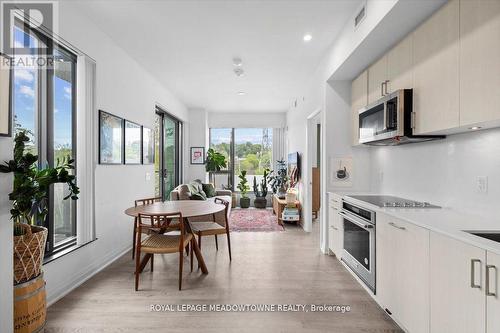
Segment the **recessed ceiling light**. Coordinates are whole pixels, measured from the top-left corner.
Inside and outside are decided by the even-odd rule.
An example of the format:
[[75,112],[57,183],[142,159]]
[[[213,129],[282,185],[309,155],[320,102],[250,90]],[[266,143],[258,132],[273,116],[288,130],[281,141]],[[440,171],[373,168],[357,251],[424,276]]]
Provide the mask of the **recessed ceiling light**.
[[234,57],[236,58],[233,58],[233,65],[239,67],[243,66],[242,65],[242,59],[238,57]]
[[245,95],[246,93],[243,91],[239,91],[237,94],[241,96]]
[[469,128],[471,130],[478,130],[482,128],[483,127],[478,126],[474,126]]
[[234,67],[234,71],[235,75],[239,77],[243,75],[244,74],[244,70],[240,67],[236,67],[235,69]]
[[306,42],[308,42],[312,40],[312,35],[308,34],[306,34],[305,36],[304,34],[303,40]]

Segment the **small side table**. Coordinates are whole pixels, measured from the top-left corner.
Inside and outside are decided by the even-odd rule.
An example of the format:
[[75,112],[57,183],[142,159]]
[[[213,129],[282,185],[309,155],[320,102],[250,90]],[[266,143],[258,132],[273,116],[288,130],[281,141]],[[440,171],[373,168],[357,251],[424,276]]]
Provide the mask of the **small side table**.
[[[287,204],[285,199],[280,199],[277,194],[274,194],[272,198],[273,213],[277,215],[278,220],[278,224],[283,225],[282,214],[283,211]],[[296,206],[299,210],[299,214],[301,215],[301,207],[300,203],[297,199],[295,202],[295,208]],[[298,225],[300,222],[300,220],[295,222],[297,222]]]

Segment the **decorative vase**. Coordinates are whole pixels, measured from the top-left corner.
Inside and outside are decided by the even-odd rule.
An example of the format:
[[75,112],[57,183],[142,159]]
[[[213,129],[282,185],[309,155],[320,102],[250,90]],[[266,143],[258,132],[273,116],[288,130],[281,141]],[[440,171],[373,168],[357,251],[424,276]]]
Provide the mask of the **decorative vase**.
[[266,208],[267,204],[267,200],[266,197],[256,197],[254,200],[254,204],[255,208],[263,209]]
[[240,207],[243,208],[249,208],[250,206],[250,198],[248,197],[244,197],[240,198]]
[[21,226],[24,230],[24,235],[18,236],[14,236],[14,285],[26,282],[40,275],[43,261],[48,231],[46,228],[38,226],[33,226],[21,223]]
[[46,321],[46,311],[47,313],[45,283],[43,273],[31,280],[14,286],[14,333],[26,333],[43,332]]

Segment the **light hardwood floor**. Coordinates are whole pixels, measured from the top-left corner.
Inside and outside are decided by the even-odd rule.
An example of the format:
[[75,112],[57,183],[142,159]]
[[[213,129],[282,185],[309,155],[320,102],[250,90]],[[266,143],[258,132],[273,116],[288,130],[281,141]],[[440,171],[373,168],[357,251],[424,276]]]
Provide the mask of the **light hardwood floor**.
[[[318,242],[318,226],[315,222],[314,232],[308,235],[296,227],[287,225],[287,232],[257,233],[231,233],[233,261],[229,262],[225,238],[219,237],[219,251],[215,252],[214,237],[204,237],[202,250],[210,273],[204,277],[199,271],[189,272],[189,262],[187,256],[184,267],[188,268],[184,275],[183,290],[177,291],[178,255],[156,256],[154,273],[149,272],[149,264],[141,276],[140,291],[134,292],[134,264],[129,253],[49,308],[46,332],[145,332],[337,332],[341,333],[368,332],[403,332],[377,305],[338,261],[332,257],[320,254]],[[350,313],[314,312],[259,313],[243,312],[150,312],[150,304],[330,304],[351,305]]]

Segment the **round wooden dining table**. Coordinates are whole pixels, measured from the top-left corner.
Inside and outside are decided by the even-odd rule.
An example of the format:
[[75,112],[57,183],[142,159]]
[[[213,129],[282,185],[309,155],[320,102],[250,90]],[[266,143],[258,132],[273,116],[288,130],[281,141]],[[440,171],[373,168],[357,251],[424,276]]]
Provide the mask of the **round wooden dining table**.
[[[157,214],[172,215],[180,213],[181,214],[188,229],[191,230],[190,228],[188,219],[191,217],[195,217],[214,214],[224,210],[226,206],[210,201],[182,200],[173,201],[157,202],[151,204],[134,206],[125,210],[125,214],[134,217],[134,223],[136,223],[139,214]],[[195,237],[193,249],[201,269],[204,274],[208,274],[208,270],[205,263],[197,242]],[[150,259],[151,255],[146,255],[142,260],[140,266],[140,271],[142,271]]]

